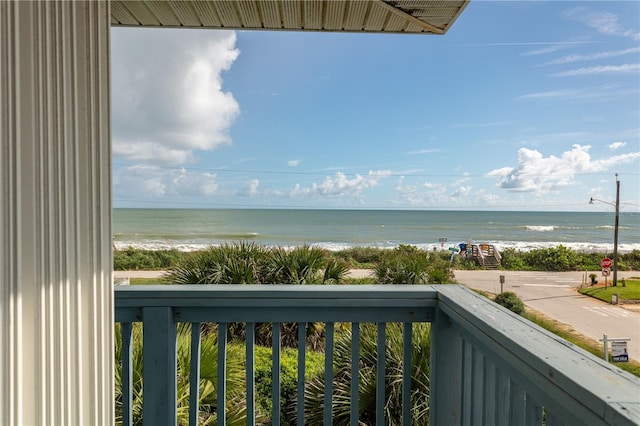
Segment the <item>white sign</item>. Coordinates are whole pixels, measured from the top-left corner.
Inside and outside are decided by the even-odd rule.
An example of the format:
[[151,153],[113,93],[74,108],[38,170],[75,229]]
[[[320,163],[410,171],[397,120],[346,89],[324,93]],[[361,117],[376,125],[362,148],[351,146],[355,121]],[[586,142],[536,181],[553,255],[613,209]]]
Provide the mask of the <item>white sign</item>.
[[629,361],[627,349],[627,341],[619,341],[613,340],[611,342],[611,346],[612,362],[627,362]]
[[610,275],[610,269],[608,268],[603,268],[602,271],[602,276],[606,276],[605,277]]

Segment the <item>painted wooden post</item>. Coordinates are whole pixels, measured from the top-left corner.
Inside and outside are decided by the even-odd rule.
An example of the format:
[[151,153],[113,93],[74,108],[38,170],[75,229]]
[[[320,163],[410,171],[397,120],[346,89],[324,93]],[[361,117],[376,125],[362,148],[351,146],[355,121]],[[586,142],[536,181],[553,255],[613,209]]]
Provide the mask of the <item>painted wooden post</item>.
[[385,425],[385,417],[384,413],[385,399],[385,388],[386,354],[386,323],[382,322],[377,322],[377,360],[376,383],[376,426],[381,426]]
[[201,324],[197,322],[195,323],[191,323],[191,339],[190,362],[190,376],[189,417],[189,426],[198,426],[199,396],[200,362],[201,334]]
[[144,307],[143,312],[143,344],[145,349],[143,353],[143,372],[144,376],[143,389],[143,422],[145,426],[175,425],[177,421],[176,410],[176,379],[177,375],[176,358],[176,326],[173,316],[173,309],[169,307]]
[[360,349],[360,324],[357,322],[353,322],[352,325],[351,359],[351,390],[350,413],[350,422],[352,426],[359,426],[359,367],[360,357],[359,353]]
[[246,342],[246,370],[245,374],[246,380],[247,421],[247,426],[255,426],[255,323],[249,321],[246,325],[246,334],[245,338]]
[[280,381],[281,367],[281,323],[276,322],[273,323],[272,336],[272,426],[280,426],[280,407],[281,385]]
[[412,322],[405,322],[403,325],[403,347],[402,390],[402,426],[410,426],[411,422],[411,392],[412,370]]
[[216,408],[217,418],[217,424],[224,425],[226,424],[226,355],[227,333],[227,322],[220,322],[218,325],[218,350],[217,363],[218,361],[217,370],[217,386],[216,390],[217,394],[217,404]]
[[133,379],[132,356],[132,323],[126,322],[121,324],[121,338],[122,344],[121,348],[122,366],[121,381],[122,391],[122,420],[123,426],[129,426],[133,424],[132,405],[133,398],[132,397]]
[[325,372],[324,395],[324,401],[323,420],[325,425],[329,425],[333,424],[333,380],[334,336],[334,323],[330,322],[325,324]]
[[445,313],[437,308],[435,319],[431,327],[431,361],[430,372],[431,376],[430,385],[430,424],[437,425],[457,425],[461,424],[462,391],[463,387],[462,376],[462,369],[463,343],[462,336],[457,332],[450,319]]
[[298,325],[298,372],[297,395],[297,420],[296,424],[299,426],[304,426],[304,412],[305,396],[304,392],[305,386],[306,356],[306,322],[300,322]]

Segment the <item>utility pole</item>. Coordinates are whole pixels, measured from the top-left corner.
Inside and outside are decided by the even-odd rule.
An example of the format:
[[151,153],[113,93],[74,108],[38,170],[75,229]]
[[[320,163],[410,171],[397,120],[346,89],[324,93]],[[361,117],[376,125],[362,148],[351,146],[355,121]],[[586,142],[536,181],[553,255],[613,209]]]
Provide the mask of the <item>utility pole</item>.
[[612,286],[617,286],[618,260],[618,234],[619,224],[620,186],[620,182],[618,178],[618,173],[616,173],[616,199],[615,204],[610,202],[605,201],[593,198],[591,198],[589,203],[593,205],[595,201],[603,203],[608,204],[615,207],[615,216],[614,237],[613,260],[612,264],[613,268]]
[[618,240],[619,218],[619,212],[620,182],[618,178],[618,173],[616,173],[616,191],[615,214],[614,239],[613,265],[613,281],[612,285],[617,287],[618,258]]

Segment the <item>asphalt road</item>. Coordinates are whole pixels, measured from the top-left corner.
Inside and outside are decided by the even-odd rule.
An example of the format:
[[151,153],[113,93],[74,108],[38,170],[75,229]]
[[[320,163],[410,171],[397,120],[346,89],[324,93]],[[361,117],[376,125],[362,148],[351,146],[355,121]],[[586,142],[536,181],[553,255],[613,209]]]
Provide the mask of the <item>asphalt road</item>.
[[[582,284],[584,273],[578,272],[561,272],[555,273],[511,271],[467,271],[459,270],[454,272],[457,281],[471,288],[497,294],[501,291],[499,279],[500,275],[505,275],[504,291],[511,291],[517,294],[526,305],[562,323],[569,325],[578,332],[597,341],[606,333],[609,338],[631,338],[628,347],[630,357],[635,360],[640,360],[640,312],[630,310],[606,303],[590,297],[579,294],[576,289]],[[619,272],[619,279],[632,276],[639,277],[640,273],[636,272]]]

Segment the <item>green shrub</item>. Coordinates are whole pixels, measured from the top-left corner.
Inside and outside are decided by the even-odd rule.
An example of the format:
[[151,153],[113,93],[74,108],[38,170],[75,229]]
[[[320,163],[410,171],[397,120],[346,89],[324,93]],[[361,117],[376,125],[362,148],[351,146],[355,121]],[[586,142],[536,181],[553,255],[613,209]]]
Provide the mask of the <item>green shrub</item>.
[[338,251],[332,254],[336,258],[345,261],[350,266],[354,268],[369,268],[374,266],[382,257],[387,250],[379,248],[369,247],[353,247],[348,249]]
[[[201,424],[216,424],[217,350],[217,333],[203,333],[201,344],[200,360],[201,366],[199,389],[199,415]],[[246,403],[243,354],[244,346],[230,345],[227,351],[227,397],[226,408],[227,424],[237,426],[246,425]],[[190,356],[190,324],[179,324],[176,338],[177,380],[177,417],[179,425],[188,425]],[[142,372],[143,351],[141,323],[136,323],[133,328],[132,339],[132,390],[133,396],[132,407],[133,425],[142,425],[143,379]],[[122,425],[122,344],[120,323],[115,326],[115,425]],[[256,411],[257,422],[262,422],[267,419],[260,411]]]
[[386,253],[374,269],[375,276],[379,283],[384,284],[424,284],[428,283],[429,277],[428,272],[429,262],[427,258],[427,253],[412,246],[401,245],[395,249]]
[[342,282],[348,271],[346,263],[330,259],[327,251],[306,246],[297,247],[292,250],[281,248],[269,248],[253,243],[240,242],[210,248],[185,258],[175,266],[170,268],[165,278],[169,281],[178,284],[282,284],[337,283]]
[[502,258],[501,261],[501,268],[508,270],[530,270],[530,266],[525,263],[524,257],[524,253],[512,248],[505,248],[501,253]]
[[539,249],[530,251],[524,254],[524,260],[533,270],[548,271],[574,271],[580,269],[580,258],[575,251],[569,249],[562,245],[555,247]]
[[640,270],[640,250],[636,249],[628,253],[621,254],[618,259],[621,260],[625,267],[625,270],[636,271]]
[[494,300],[495,302],[504,307],[519,315],[523,313],[525,309],[525,306],[521,299],[513,292],[504,292],[497,295]]
[[[297,349],[283,348],[281,352],[280,387],[280,419],[282,425],[291,425],[295,424],[290,415],[291,407],[295,407],[295,402],[297,397],[298,359]],[[255,353],[256,406],[264,413],[271,413],[272,407],[272,347],[255,346]],[[305,380],[316,376],[322,371],[324,363],[324,354],[307,350],[305,362]]]
[[170,250],[148,250],[136,249],[132,247],[121,250],[114,250],[113,255],[114,258],[113,263],[114,270],[160,270],[167,269],[176,265],[185,258],[189,256],[189,253],[185,253],[174,249]]
[[[410,372],[412,378],[411,391],[411,425],[427,425],[429,412],[430,324],[424,323],[414,323],[412,338],[412,364]],[[375,417],[377,355],[377,324],[366,323],[360,325],[359,406],[360,424],[371,425],[376,424]],[[388,323],[386,327],[385,409],[386,417],[384,424],[394,426],[401,424],[402,392],[401,394],[403,365],[402,355],[403,349],[402,339],[403,333],[402,325],[397,323]],[[334,353],[333,409],[334,426],[350,425],[351,377],[351,343],[352,337],[350,328],[339,333],[336,338]],[[307,382],[305,389],[305,424],[312,426],[319,426],[323,424],[324,393],[324,370]]]

